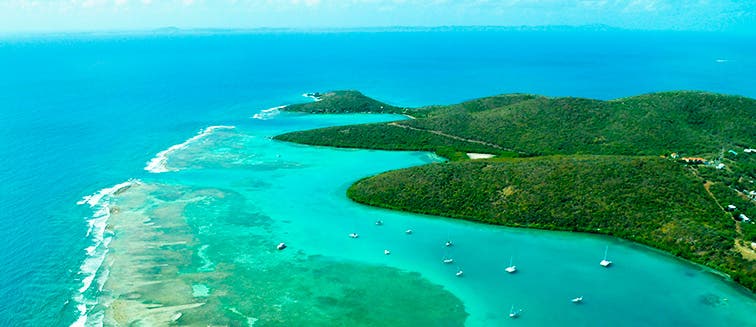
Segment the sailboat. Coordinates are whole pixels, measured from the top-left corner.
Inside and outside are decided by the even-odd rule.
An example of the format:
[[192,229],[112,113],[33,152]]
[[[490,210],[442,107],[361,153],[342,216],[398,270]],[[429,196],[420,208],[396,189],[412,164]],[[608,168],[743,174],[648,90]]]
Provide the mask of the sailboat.
[[444,252],[443,259],[442,257],[442,262],[445,264],[452,264],[454,261],[449,254],[449,249],[445,249]]
[[514,305],[512,305],[510,309],[509,316],[510,318],[514,319],[519,317],[519,312],[522,310],[516,311],[514,309]]
[[609,267],[612,263],[612,261],[607,260],[608,245],[607,247],[606,245],[604,257],[602,261],[600,263],[601,266],[605,267]]
[[517,271],[517,269],[515,265],[513,265],[513,259],[514,258],[510,257],[510,261],[509,266],[504,270],[509,273],[513,273]]

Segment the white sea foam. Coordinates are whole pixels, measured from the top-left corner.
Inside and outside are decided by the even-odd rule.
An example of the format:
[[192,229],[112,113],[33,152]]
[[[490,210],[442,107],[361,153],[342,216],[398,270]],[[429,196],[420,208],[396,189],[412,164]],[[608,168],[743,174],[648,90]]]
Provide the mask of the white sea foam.
[[129,181],[118,184],[112,187],[103,189],[92,195],[84,196],[83,199],[77,202],[77,205],[88,204],[92,207],[96,206],[100,201],[103,197],[111,195],[120,190],[124,188],[129,187],[136,181],[130,179]]
[[203,264],[199,269],[198,267],[198,271],[205,272],[209,272],[214,270],[215,264],[212,262],[207,254],[207,250],[209,246],[209,245],[205,244],[207,245],[202,245],[197,252],[198,257],[200,258]]
[[[130,180],[111,187],[103,189],[91,195],[83,197],[84,198],[76,203],[80,205],[88,204],[94,211],[92,217],[87,221],[88,227],[86,237],[90,239],[91,244],[85,248],[86,256],[79,269],[78,275],[82,276],[81,285],[73,297],[76,307],[79,312],[79,317],[71,326],[81,326],[98,325],[92,323],[88,317],[88,311],[98,302],[87,298],[86,294],[92,287],[92,285],[100,270],[108,252],[108,247],[112,239],[112,234],[106,230],[107,222],[110,216],[110,204],[109,199],[120,191],[124,190],[136,184],[141,183],[137,180]],[[97,278],[97,290],[100,291],[107,277],[107,273]]]
[[281,106],[279,106],[262,110],[260,112],[253,115],[252,118],[262,120],[266,120],[271,119],[278,115],[281,112],[279,111],[287,106],[285,105]]
[[301,95],[308,98],[309,98],[315,101],[315,102],[323,100],[322,99],[322,98],[314,96],[312,93],[305,93]]
[[152,173],[161,173],[171,171],[176,171],[177,169],[168,167],[167,162],[169,155],[176,151],[183,149],[190,145],[190,144],[210,135],[215,131],[221,129],[234,129],[236,126],[222,126],[211,126],[205,129],[201,130],[198,134],[179,144],[174,145],[165,150],[158,153],[154,158],[149,161],[144,169]]

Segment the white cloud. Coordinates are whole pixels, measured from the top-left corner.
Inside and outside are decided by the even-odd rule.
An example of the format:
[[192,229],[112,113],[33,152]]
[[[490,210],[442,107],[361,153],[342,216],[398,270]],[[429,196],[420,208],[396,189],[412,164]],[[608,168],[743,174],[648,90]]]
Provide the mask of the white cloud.
[[647,12],[656,11],[659,6],[659,2],[656,0],[631,0],[623,10],[625,12],[643,12],[643,11]]
[[319,0],[290,0],[290,3],[293,5],[304,5],[310,7],[319,5],[322,2]]

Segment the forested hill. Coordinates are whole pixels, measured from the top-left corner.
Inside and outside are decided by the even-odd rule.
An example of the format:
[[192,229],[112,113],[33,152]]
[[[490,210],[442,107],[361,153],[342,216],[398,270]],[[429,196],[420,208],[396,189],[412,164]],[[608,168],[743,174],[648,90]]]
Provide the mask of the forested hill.
[[[742,215],[756,220],[756,150],[751,151],[756,145],[756,99],[701,92],[664,92],[606,101],[567,97],[557,98],[520,94],[494,96],[446,106],[431,106],[397,111],[417,118],[385,123],[343,126],[278,135],[276,139],[307,144],[376,149],[434,151],[452,160],[448,163],[419,166],[381,174],[359,181],[348,190],[349,197],[361,203],[405,211],[446,216],[503,225],[609,234],[649,245],[727,273],[736,281],[756,291],[756,252],[751,244],[756,241],[756,225],[743,221]],[[495,154],[498,158],[483,160],[466,160],[469,152]],[[368,112],[385,112],[386,107],[364,105]],[[319,106],[323,100],[309,105]]]
[[733,219],[720,208],[696,177],[685,172],[683,167],[674,162],[656,157],[579,156],[559,157],[529,158],[455,162],[443,164],[434,164],[388,172],[358,181],[348,191],[348,196],[359,203],[392,209],[450,217],[501,225],[609,234],[652,246],[728,273],[737,281],[753,290],[756,286],[756,262],[745,260],[733,249],[734,239],[738,237]]
[[[527,156],[566,154],[660,155],[674,153],[685,155],[717,154],[724,148],[739,147],[743,148],[756,143],[756,99],[701,92],[666,92],[631,97],[609,101],[565,97],[556,98],[528,95],[507,95],[484,98],[456,105],[403,109],[378,105],[370,102],[360,105],[352,103],[341,112],[355,112],[354,108],[366,108],[360,112],[384,112],[405,113],[418,118],[392,123],[328,128],[317,131],[279,135],[277,139],[306,144],[385,149],[424,150],[453,149],[458,152],[471,152],[481,150],[474,142],[458,142],[461,138],[494,145],[492,153],[508,151]],[[336,93],[331,99],[307,104],[310,112],[340,112],[332,108],[340,102],[363,99],[359,97],[342,98]],[[452,136],[429,141],[427,133]],[[380,134],[385,139],[378,143],[373,138]]]
[[282,109],[286,111],[291,111],[313,113],[391,113],[400,114],[407,110],[386,104],[368,97],[357,91],[349,90],[345,91],[335,91],[323,93],[310,93],[306,95],[316,100],[311,102],[289,105]]

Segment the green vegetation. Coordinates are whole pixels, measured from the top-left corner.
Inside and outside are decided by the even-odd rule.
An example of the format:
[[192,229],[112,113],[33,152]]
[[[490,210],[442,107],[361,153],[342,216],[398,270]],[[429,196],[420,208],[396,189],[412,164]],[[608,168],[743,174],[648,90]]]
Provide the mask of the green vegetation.
[[348,190],[348,196],[358,202],[370,205],[419,213],[446,216],[500,225],[609,234],[665,250],[675,255],[730,273],[735,280],[752,289],[756,286],[756,267],[733,250],[733,241],[736,236],[735,223],[707,193],[701,182],[677,163],[654,157],[599,156],[548,157],[469,161],[427,165],[389,172],[359,181]]
[[474,113],[507,106],[521,102],[534,99],[540,99],[544,98],[543,96],[524,94],[504,94],[467,101],[458,104],[442,106],[436,105],[413,109],[411,113],[415,117],[429,118],[438,117],[450,114],[457,114],[462,112],[467,113]]
[[[756,191],[756,153],[744,153],[742,149],[756,145],[756,99],[699,92],[665,92],[605,101],[567,97],[556,98],[519,94],[495,96],[447,106],[431,106],[413,109],[394,109],[417,118],[395,122],[335,127],[284,134],[275,139],[308,144],[391,150],[412,150],[433,151],[453,162],[415,167],[386,173],[359,181],[347,193],[355,201],[380,207],[453,217],[501,225],[609,234],[652,246],[730,274],[733,279],[752,290],[756,290],[756,254],[749,245],[756,240],[756,225],[735,220],[741,213],[756,220],[756,203],[752,191]],[[468,161],[466,152],[497,154],[497,159]],[[700,165],[683,163],[680,157],[702,157],[707,163]],[[365,112],[386,112],[385,107],[365,106]],[[724,209],[731,204],[738,208],[730,213]],[[310,105],[319,106],[324,100]]]
[[318,101],[291,105],[286,106],[283,110],[290,111],[313,113],[366,113],[370,112],[375,113],[395,113],[399,114],[403,113],[405,109],[389,105],[370,98],[357,91],[334,91],[321,94],[315,93],[311,95],[319,99]]
[[[524,156],[568,154],[660,155],[675,152],[683,154],[718,154],[722,146],[735,146],[744,147],[756,140],[756,99],[699,92],[666,92],[606,101],[575,98],[550,98],[528,95],[508,95],[491,97],[449,106],[433,106],[415,109],[381,108],[379,104],[364,101],[361,94],[342,98],[339,93],[315,103],[308,103],[308,112],[358,112],[352,108],[367,108],[363,112],[404,112],[421,118],[392,123],[395,125],[414,128],[414,132],[410,133],[381,124],[349,126],[351,137],[338,136],[344,129],[333,128],[322,131],[280,136],[279,139],[298,143],[381,149],[434,150],[442,145],[435,142],[427,144],[421,134],[434,132],[489,143]],[[472,151],[468,145],[444,136],[443,145],[461,152]],[[350,102],[350,108],[339,111],[331,108],[341,102]],[[377,142],[373,139],[377,131],[385,135],[387,142]],[[360,105],[353,104],[352,99],[360,99]]]
[[450,150],[464,152],[504,153],[505,151],[487,145],[452,139],[436,134],[406,128],[396,123],[389,123],[385,124],[372,124],[332,127],[307,131],[299,131],[276,136],[275,139],[285,141],[314,145],[324,145],[342,147],[365,148],[387,150],[400,150],[429,151]]

